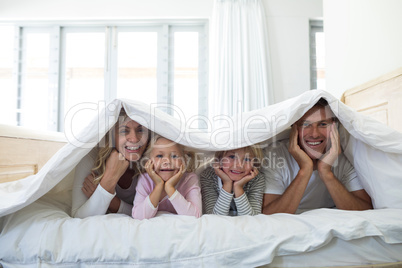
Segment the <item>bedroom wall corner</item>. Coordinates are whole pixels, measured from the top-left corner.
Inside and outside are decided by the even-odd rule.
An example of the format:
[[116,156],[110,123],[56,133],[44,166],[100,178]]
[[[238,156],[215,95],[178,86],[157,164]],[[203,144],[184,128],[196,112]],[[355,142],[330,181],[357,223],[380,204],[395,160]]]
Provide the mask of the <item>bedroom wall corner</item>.
[[383,1],[379,0],[357,0],[353,1],[343,0],[323,0],[324,20],[324,27],[326,43],[326,90],[339,99],[343,92],[349,89],[364,83],[382,75],[390,72],[402,66],[402,37],[401,33],[402,18],[399,11],[402,10],[402,1],[396,0]]
[[310,90],[310,83],[309,32],[309,19],[323,18],[322,0],[263,0],[265,7],[265,12],[267,17],[269,42],[274,93],[274,101],[277,103],[299,95],[306,91]]

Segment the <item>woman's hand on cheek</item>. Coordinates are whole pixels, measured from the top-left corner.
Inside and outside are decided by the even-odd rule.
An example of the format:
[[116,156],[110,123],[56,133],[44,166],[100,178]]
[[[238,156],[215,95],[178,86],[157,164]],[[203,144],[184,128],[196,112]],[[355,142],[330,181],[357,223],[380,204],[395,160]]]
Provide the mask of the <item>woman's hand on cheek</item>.
[[125,159],[125,157],[114,149],[111,153],[109,157],[106,162],[106,167],[105,174],[108,173],[112,174],[116,177],[118,177],[117,180],[123,175],[129,166],[129,161]]
[[155,172],[154,167],[154,163],[152,159],[150,159],[146,162],[145,167],[146,171],[152,180],[154,181],[155,185],[162,184],[164,184],[164,182],[160,176]]
[[117,184],[119,180],[126,171],[129,166],[129,161],[125,159],[123,155],[118,152],[114,149],[113,150],[110,155],[106,161],[106,167],[104,175],[102,178],[100,183],[103,188],[109,192],[113,194],[115,191],[116,184]]

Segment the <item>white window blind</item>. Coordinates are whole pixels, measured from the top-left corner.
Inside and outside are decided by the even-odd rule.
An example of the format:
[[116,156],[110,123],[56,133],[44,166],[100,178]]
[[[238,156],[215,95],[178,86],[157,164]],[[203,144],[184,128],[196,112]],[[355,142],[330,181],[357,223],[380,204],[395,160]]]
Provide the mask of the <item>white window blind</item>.
[[[115,98],[128,98],[151,104],[158,103],[163,105],[165,111],[173,115],[183,114],[188,118],[195,115],[207,115],[207,87],[208,83],[207,66],[207,24],[205,20],[166,22],[155,21],[133,22],[101,22],[88,23],[72,22],[48,25],[44,23],[17,23],[13,26],[0,27],[0,33],[6,41],[0,44],[0,85],[4,85],[1,102],[5,104],[1,109],[7,111],[1,119],[1,123],[26,126],[56,131],[63,131],[65,126],[79,130],[95,112],[91,107],[100,102],[108,103]],[[176,105],[172,108],[165,108],[170,105]]]

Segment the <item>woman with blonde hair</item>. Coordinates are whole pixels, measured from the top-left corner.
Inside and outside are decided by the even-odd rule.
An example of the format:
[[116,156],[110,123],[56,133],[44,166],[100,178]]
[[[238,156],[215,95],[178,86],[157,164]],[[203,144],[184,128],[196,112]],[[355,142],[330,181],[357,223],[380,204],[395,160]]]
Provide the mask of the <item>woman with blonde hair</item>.
[[130,118],[122,108],[121,110],[118,121],[104,137],[101,142],[82,159],[76,168],[72,196],[72,216],[78,218],[83,218],[95,215],[102,215],[106,213],[120,213],[131,215],[132,205],[135,194],[135,190],[139,173],[139,161],[148,145],[149,137],[149,130]]

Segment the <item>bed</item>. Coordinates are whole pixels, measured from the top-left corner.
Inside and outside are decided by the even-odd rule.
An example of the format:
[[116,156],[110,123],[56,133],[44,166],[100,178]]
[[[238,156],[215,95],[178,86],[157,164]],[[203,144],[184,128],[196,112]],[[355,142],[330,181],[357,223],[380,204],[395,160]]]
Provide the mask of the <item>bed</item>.
[[342,102],[358,111],[371,117],[382,123],[383,123],[400,132],[402,132],[402,124],[400,118],[402,114],[402,67],[371,80],[363,84],[345,91],[341,98]]
[[[353,110],[325,91],[309,91],[299,96],[260,110],[244,113],[230,119],[233,124],[233,131],[228,132],[224,122],[217,122],[207,132],[190,128],[177,119],[156,110],[151,111],[147,105],[129,100],[114,100],[113,107],[123,107],[134,119],[146,125],[152,130],[171,139],[179,139],[181,143],[206,152],[221,149],[242,147],[254,143],[269,143],[287,136],[289,127],[321,97],[326,98],[342,124],[340,131],[342,147],[346,156],[355,166],[365,188],[372,198],[375,209],[364,211],[345,211],[333,209],[319,209],[307,211],[298,215],[283,214],[233,217],[204,215],[200,218],[163,214],[149,220],[135,220],[125,215],[111,214],[78,219],[70,217],[71,205],[71,191],[75,166],[114,123],[113,119],[118,109],[110,110],[106,108],[95,117],[76,139],[68,139],[66,144],[35,174],[26,178],[0,183],[0,264],[4,267],[123,267],[127,266],[146,267],[311,267],[338,266],[397,267],[402,265],[402,134],[397,131]],[[0,136],[4,133],[17,143],[22,141],[20,137],[15,137],[2,125]],[[1,150],[2,159],[6,159],[12,149]],[[16,155],[11,161],[13,165],[21,165]],[[42,148],[41,139],[36,139],[38,151]],[[98,125],[105,125],[105,129],[96,129]]]

